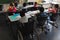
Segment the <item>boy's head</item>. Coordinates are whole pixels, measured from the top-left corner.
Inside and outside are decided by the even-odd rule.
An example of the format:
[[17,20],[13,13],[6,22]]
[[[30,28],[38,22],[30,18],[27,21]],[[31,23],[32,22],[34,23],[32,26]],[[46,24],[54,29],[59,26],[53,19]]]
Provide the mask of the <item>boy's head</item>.
[[28,4],[25,3],[23,3],[23,7],[24,7]]
[[38,10],[39,8],[40,12],[44,12],[44,7],[39,7]]

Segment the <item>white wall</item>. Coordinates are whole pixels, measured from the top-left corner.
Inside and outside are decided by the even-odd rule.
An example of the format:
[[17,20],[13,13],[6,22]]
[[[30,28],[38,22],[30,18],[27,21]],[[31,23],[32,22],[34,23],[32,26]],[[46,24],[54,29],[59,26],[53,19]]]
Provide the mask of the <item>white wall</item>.
[[3,11],[7,11],[7,10],[9,6],[9,4],[3,4]]
[[44,4],[43,6],[44,8],[48,8],[52,5],[48,4]]
[[28,2],[38,2],[36,3],[40,4],[42,0],[28,0]]
[[28,0],[28,2],[35,2],[37,0]]
[[54,0],[43,0],[47,2],[52,2]]

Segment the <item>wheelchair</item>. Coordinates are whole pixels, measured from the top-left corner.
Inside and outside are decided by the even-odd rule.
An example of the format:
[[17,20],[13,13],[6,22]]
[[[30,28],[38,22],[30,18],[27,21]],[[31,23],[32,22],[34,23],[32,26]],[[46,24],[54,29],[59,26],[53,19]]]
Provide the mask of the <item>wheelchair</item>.
[[39,29],[40,28],[41,28],[43,32],[43,24],[44,26],[46,19],[47,21],[47,16],[40,16],[40,14],[39,14],[36,16],[37,18],[38,25],[37,23]]

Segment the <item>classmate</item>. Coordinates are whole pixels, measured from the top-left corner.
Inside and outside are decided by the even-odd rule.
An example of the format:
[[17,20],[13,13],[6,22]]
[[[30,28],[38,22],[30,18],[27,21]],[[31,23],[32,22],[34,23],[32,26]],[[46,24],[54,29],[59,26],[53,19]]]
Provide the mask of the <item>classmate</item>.
[[14,14],[12,13],[11,12],[16,12],[17,10],[17,9],[14,4],[15,3],[10,3],[10,5],[8,9],[8,12],[10,12],[9,14],[10,15]]
[[38,6],[36,5],[38,5],[36,1],[34,4],[34,10],[36,10]]
[[50,17],[51,21],[53,21],[54,22],[53,27],[54,25],[57,29],[58,27],[58,26],[56,22],[55,22],[57,18],[57,14],[59,6],[60,5],[55,4],[57,5],[54,5],[54,7],[49,9],[49,11],[52,15]]
[[14,3],[16,8],[18,6],[18,2],[16,1]]
[[36,1],[34,4],[34,7],[38,7],[36,6],[38,5]]
[[25,3],[23,3],[23,7],[24,7],[28,4]]
[[51,21],[56,21],[56,18],[58,10],[58,5],[54,5],[54,7],[50,7],[48,10],[50,14],[51,12],[52,16],[50,17],[51,19]]
[[42,30],[43,32],[43,26],[45,23],[47,17],[45,17],[46,15],[45,14],[47,13],[44,13],[44,7],[40,6],[42,7],[39,7],[40,13],[38,14],[37,15],[38,27],[40,27]]

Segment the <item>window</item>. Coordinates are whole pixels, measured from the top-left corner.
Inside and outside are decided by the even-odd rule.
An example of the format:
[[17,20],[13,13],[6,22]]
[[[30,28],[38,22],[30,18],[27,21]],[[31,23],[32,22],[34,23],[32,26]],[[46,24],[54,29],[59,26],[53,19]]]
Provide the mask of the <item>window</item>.
[[0,0],[0,4],[9,3],[15,1],[13,0]]

